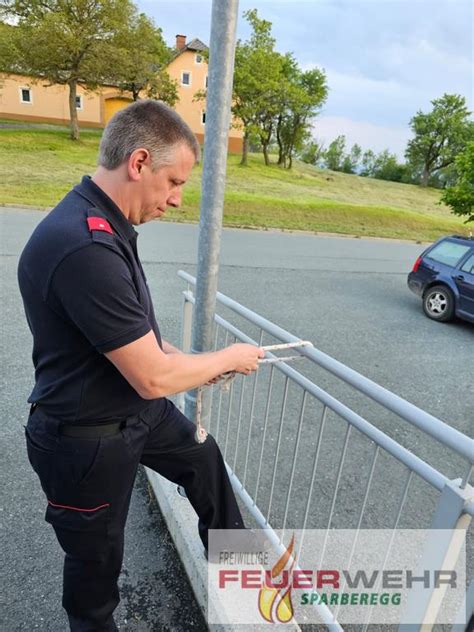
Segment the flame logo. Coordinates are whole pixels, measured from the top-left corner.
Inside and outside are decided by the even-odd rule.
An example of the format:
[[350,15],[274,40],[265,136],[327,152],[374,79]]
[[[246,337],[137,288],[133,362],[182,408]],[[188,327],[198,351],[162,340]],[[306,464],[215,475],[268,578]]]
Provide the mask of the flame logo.
[[[294,539],[294,534],[285,552],[272,568],[271,573],[271,579],[273,580],[280,575],[283,575],[282,587],[268,586],[264,586],[259,590],[258,605],[260,614],[268,623],[288,623],[293,618],[294,612],[291,596],[291,574],[296,561],[293,559]],[[286,568],[289,562],[291,563],[288,569]]]

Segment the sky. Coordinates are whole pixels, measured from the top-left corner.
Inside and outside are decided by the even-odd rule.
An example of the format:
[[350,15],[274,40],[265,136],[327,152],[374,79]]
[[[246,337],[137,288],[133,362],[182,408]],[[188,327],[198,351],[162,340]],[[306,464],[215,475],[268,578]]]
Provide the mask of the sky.
[[[473,2],[464,0],[261,0],[240,0],[237,37],[246,40],[251,32],[242,14],[246,9],[257,8],[260,17],[271,21],[277,49],[283,53],[292,51],[303,70],[315,67],[325,69],[330,94],[314,126],[314,137],[327,146],[338,135],[345,134],[347,147],[355,143],[378,152],[386,148],[402,158],[410,134],[409,121],[417,111],[430,111],[432,100],[446,93],[457,93],[465,97],[470,108],[474,110],[473,79]],[[196,37],[209,45],[212,4],[211,0],[135,0],[139,10],[151,17],[162,30],[168,44],[174,46],[176,33],[187,35],[187,42]]]

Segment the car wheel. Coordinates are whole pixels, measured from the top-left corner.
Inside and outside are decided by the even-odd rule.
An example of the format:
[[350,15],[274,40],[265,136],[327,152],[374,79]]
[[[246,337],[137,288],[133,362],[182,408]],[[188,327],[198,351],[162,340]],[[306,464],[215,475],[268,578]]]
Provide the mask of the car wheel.
[[437,321],[444,322],[452,320],[454,315],[454,298],[452,293],[446,286],[438,285],[430,288],[423,294],[423,308],[425,313],[428,317]]

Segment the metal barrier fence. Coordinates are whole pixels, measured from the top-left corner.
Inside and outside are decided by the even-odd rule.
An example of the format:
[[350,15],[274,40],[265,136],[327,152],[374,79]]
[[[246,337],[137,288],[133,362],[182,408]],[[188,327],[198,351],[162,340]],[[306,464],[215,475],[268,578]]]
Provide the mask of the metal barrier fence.
[[[474,489],[470,484],[473,473],[474,441],[460,432],[315,348],[303,347],[300,352],[313,368],[321,368],[382,407],[386,414],[393,414],[417,428],[424,439],[430,438],[454,452],[456,477],[447,476],[382,430],[288,364],[271,364],[249,377],[239,376],[233,380],[227,394],[214,385],[208,397],[206,426],[219,443],[225,459],[231,481],[248,514],[258,527],[265,529],[354,528],[405,528],[468,529],[474,514]],[[219,292],[216,305],[230,311],[233,320],[239,320],[244,331],[220,315],[215,316],[216,328],[214,350],[238,341],[263,346],[265,337],[285,343],[298,341],[297,337]],[[191,352],[191,336],[194,277],[180,270],[179,276],[189,284],[184,296],[182,331],[183,351]],[[436,603],[418,596],[410,601],[406,622],[421,621],[428,610],[438,613],[443,603],[440,596]],[[435,554],[441,563],[448,555],[457,555],[454,536],[448,543],[435,538],[429,545],[431,563]],[[337,614],[324,606],[320,612],[322,620],[333,630],[342,630],[336,619]],[[463,608],[471,615],[474,582],[472,582]],[[192,393],[179,395],[178,406],[184,411],[185,398],[192,398]],[[404,626],[402,630],[418,630],[421,626]],[[372,412],[370,405],[362,404],[365,410]],[[364,629],[370,623],[370,611]]]

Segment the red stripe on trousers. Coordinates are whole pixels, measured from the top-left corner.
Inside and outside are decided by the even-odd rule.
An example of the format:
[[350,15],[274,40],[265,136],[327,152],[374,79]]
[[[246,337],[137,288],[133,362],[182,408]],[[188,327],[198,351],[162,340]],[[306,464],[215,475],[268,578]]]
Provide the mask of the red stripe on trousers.
[[91,512],[110,506],[110,503],[106,503],[101,505],[94,508],[78,508],[76,507],[53,503],[52,501],[48,500],[48,502],[52,507],[67,509],[82,512]]

